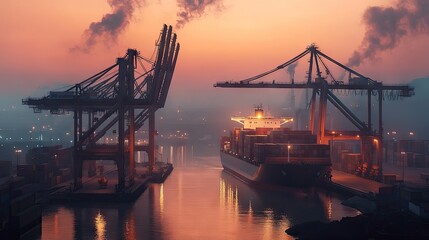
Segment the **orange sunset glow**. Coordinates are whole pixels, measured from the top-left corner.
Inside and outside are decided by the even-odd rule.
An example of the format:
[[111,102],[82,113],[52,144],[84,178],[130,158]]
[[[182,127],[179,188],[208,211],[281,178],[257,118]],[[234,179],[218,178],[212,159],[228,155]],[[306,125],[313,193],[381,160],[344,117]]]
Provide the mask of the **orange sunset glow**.
[[[209,5],[186,23],[180,29],[176,28],[182,48],[172,88],[182,93],[192,87],[206,91],[216,91],[210,87],[214,82],[219,81],[245,78],[274,67],[304,50],[307,45],[315,43],[326,53],[345,63],[356,49],[360,46],[365,34],[365,26],[363,15],[366,9],[372,6],[394,6],[397,2],[383,0],[343,1],[337,0],[315,1],[273,1],[222,1]],[[0,26],[2,33],[0,40],[0,60],[1,84],[9,83],[9,91],[28,94],[41,87],[59,86],[77,82],[113,63],[117,57],[122,56],[128,48],[136,48],[146,56],[150,58],[162,24],[176,25],[180,8],[177,1],[132,1],[134,8],[128,24],[111,39],[104,37],[97,38],[89,52],[71,51],[74,47],[84,45],[84,33],[91,23],[100,21],[104,15],[112,12],[112,8],[107,1],[58,1],[48,0],[35,2],[11,1],[2,2],[0,10]],[[402,38],[397,47],[379,53],[372,59],[365,61],[358,69],[373,78],[385,82],[399,83],[427,75],[428,49],[423,47],[429,39],[425,34],[408,34]],[[297,70],[297,78],[305,76],[305,67],[302,63]],[[405,66],[404,62],[414,62]]]
[[428,126],[429,78],[429,0],[156,0],[43,0],[39,1],[2,0],[0,6],[0,239],[116,239],[144,240],[326,239],[426,239],[429,235],[429,130]]

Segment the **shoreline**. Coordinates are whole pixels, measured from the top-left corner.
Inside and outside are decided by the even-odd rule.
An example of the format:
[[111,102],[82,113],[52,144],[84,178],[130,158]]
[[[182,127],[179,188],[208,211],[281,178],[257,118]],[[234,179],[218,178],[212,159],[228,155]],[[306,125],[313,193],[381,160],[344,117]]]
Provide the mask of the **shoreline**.
[[429,190],[425,188],[413,188],[400,185],[381,188],[379,193],[375,195],[359,196],[355,195],[345,201],[341,204],[357,209],[362,213],[354,217],[344,217],[340,220],[333,221],[326,223],[318,221],[311,221],[297,224],[285,230],[287,234],[298,239],[318,240],[319,239],[429,239],[429,217],[427,213],[427,208],[429,201]]

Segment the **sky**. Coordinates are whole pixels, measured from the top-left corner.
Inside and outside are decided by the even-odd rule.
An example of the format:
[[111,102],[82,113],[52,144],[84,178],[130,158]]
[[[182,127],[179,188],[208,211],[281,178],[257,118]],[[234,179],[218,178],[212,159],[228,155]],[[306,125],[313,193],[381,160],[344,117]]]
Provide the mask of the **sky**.
[[[202,0],[198,1],[174,0],[122,0],[61,0],[51,0],[31,1],[0,1],[0,73],[0,95],[17,99],[43,94],[62,86],[77,83],[115,63],[117,57],[123,56],[128,48],[138,49],[143,56],[150,57],[163,24],[172,25],[181,45],[181,49],[169,97],[174,103],[193,104],[198,97],[201,104],[209,104],[224,98],[242,96],[244,100],[258,92],[245,89],[237,90],[212,88],[214,82],[244,79],[270,69],[301,53],[310,44],[315,43],[321,51],[341,62],[356,65],[351,57],[361,56],[363,60],[354,69],[376,80],[386,83],[406,83],[413,79],[429,76],[427,65],[429,59],[428,36],[429,14],[414,9],[416,5],[429,8],[426,0],[407,0],[405,6],[397,1],[383,0],[366,0],[354,1],[332,0],[317,1],[313,0],[264,1],[234,0]],[[367,44],[375,38],[366,38],[371,31],[378,31],[391,39],[380,38],[377,46]],[[297,67],[295,76],[296,82],[305,77],[307,64],[303,60]],[[423,20],[423,24],[419,25],[412,21],[407,11],[412,12],[418,21]],[[397,17],[397,25],[383,22],[384,17],[391,20]],[[285,71],[283,81],[289,79]],[[120,16],[119,26],[114,23]],[[374,46],[382,50],[374,50]]]

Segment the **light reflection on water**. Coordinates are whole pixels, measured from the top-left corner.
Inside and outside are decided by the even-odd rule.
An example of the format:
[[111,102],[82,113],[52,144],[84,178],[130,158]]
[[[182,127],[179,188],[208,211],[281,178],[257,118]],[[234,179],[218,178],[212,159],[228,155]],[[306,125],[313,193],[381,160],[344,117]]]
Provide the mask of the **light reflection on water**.
[[252,187],[231,176],[222,170],[218,157],[203,157],[193,156],[193,148],[182,146],[163,148],[170,151],[163,156],[169,156],[168,162],[173,162],[175,168],[171,175],[164,184],[153,184],[133,203],[114,204],[100,203],[73,204],[52,206],[43,212],[42,239],[161,239],[165,240],[176,239],[293,239],[283,232],[290,226],[297,223],[313,220],[320,220],[325,221],[339,219],[344,216],[353,216],[359,212],[342,205],[339,197],[329,193],[312,189],[304,191],[300,191],[283,188]]
[[103,215],[102,215],[100,211],[99,211],[95,218],[96,234],[96,239],[101,240],[106,238],[106,222]]

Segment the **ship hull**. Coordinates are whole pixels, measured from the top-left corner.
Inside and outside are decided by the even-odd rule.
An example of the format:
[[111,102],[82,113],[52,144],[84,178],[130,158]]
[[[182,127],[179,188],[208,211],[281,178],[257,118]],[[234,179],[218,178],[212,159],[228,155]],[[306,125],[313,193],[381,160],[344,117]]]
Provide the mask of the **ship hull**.
[[307,164],[303,163],[295,164],[290,163],[280,164],[275,164],[263,163],[256,165],[247,162],[237,157],[221,151],[220,154],[221,162],[225,170],[245,181],[251,183],[277,185],[296,187],[308,187],[326,182],[329,178],[330,174],[330,164]]

